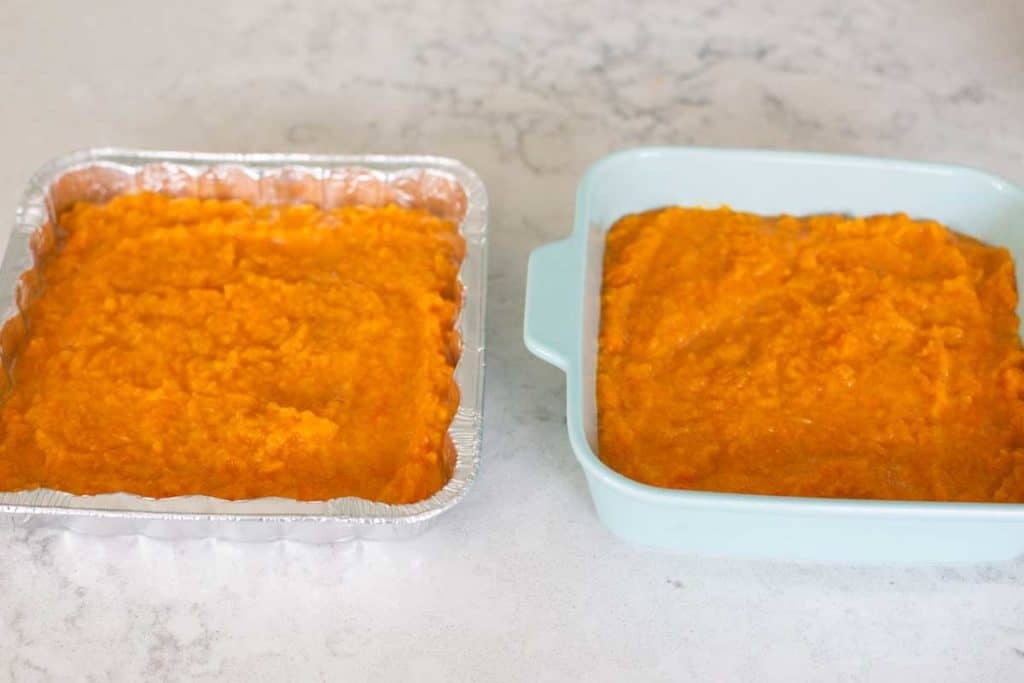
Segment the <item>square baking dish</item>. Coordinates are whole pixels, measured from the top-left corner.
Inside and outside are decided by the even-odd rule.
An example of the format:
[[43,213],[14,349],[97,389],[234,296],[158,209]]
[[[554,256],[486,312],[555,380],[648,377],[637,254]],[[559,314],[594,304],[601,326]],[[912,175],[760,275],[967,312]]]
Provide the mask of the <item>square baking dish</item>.
[[574,231],[568,239],[543,246],[530,254],[526,296],[525,343],[536,356],[563,369],[567,376],[567,424],[571,445],[583,469],[599,518],[619,537],[646,545],[704,554],[854,562],[927,561],[985,561],[1007,559],[1024,552],[1024,504],[912,502],[785,497],[665,489],[642,484],[618,474],[597,457],[597,415],[595,384],[604,234],[623,215],[671,205],[715,207],[725,204],[736,210],[767,214],[849,213],[859,215],[904,212],[914,217],[935,219],[956,230],[1008,248],[1014,256],[1018,283],[1024,281],[1024,191],[1009,182],[968,168],[880,159],[764,151],[665,147],[635,149],[613,154],[592,165],[578,188]]
[[61,157],[43,166],[30,180],[19,207],[0,270],[0,303],[5,308],[0,343],[7,382],[9,359],[27,332],[22,310],[39,284],[33,265],[57,244],[56,224],[60,211],[76,200],[104,202],[118,195],[147,190],[175,196],[242,199],[260,204],[311,203],[327,207],[355,204],[383,205],[391,202],[423,209],[457,224],[466,243],[466,254],[458,275],[464,293],[456,328],[462,339],[462,352],[454,373],[461,403],[448,431],[456,451],[455,470],[447,484],[431,498],[414,504],[392,505],[349,497],[313,502],[276,498],[231,501],[201,495],[156,499],[122,493],[81,496],[45,489],[0,494],[0,511],[24,526],[53,525],[96,534],[139,533],[155,537],[218,537],[245,540],[291,539],[314,542],[331,542],[360,537],[377,539],[404,538],[420,532],[463,498],[479,471],[484,371],[484,324],[486,295],[487,193],[477,174],[456,160],[427,156],[328,156],[285,154],[212,154],[105,149],[91,149]]

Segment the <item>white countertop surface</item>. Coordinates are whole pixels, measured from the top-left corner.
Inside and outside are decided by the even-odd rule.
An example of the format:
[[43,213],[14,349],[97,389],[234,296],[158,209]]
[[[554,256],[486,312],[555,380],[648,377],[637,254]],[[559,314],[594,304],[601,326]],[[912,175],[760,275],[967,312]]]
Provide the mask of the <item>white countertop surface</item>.
[[71,149],[107,145],[211,151],[418,152],[455,156],[477,169],[488,185],[492,203],[487,397],[483,471],[468,498],[421,538],[396,544],[357,542],[334,546],[94,538],[0,524],[0,681],[127,680],[509,680],[1024,681],[1024,561],[982,566],[859,567],[700,558],[632,547],[610,537],[596,518],[564,431],[564,379],[557,370],[529,356],[521,341],[525,263],[529,250],[570,231],[575,184],[587,165],[616,148],[659,143],[804,149],[966,163],[1024,183],[1024,5],[1018,0],[788,0],[633,3],[485,2],[298,2],[110,2],[82,4],[14,0],[0,10],[0,144],[0,213],[5,234],[22,186],[37,165]]

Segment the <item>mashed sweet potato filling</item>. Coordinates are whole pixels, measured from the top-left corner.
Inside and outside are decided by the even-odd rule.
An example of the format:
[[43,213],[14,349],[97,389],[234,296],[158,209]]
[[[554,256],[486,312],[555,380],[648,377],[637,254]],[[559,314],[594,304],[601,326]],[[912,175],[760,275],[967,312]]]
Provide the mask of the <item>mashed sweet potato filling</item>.
[[230,499],[278,496],[309,501],[351,496],[392,503],[419,501],[439,490],[450,476],[454,455],[446,432],[459,402],[452,371],[459,351],[454,326],[460,297],[457,275],[465,246],[454,225],[423,212],[395,207],[351,207],[323,211],[311,206],[258,207],[238,201],[179,199],[145,194],[120,197],[103,206],[79,202],[59,218],[63,245],[41,268],[45,287],[28,311],[29,336],[13,367],[13,385],[0,410],[0,490],[47,487],[79,494],[126,492],[156,497],[199,493]]
[[899,215],[856,218],[828,215],[805,218],[767,217],[730,211],[669,208],[622,218],[606,236],[597,382],[600,456],[610,467],[635,480],[661,487],[766,494],[887,499],[1024,502],[1024,356],[1020,342],[1014,269],[1010,254],[936,224]]

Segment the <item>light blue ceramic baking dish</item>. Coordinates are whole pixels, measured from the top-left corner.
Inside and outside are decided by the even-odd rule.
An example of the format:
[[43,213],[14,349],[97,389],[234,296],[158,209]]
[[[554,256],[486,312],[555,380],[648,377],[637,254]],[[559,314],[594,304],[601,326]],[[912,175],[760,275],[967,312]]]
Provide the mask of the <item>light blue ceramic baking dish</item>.
[[861,215],[902,211],[916,217],[936,219],[957,230],[1009,248],[1016,260],[1018,281],[1024,281],[1024,191],[999,178],[967,168],[890,160],[781,152],[667,147],[629,150],[606,157],[589,168],[578,190],[574,232],[568,239],[537,248],[529,259],[525,324],[525,343],[533,353],[567,372],[567,422],[571,445],[584,471],[599,516],[615,535],[643,544],[705,554],[867,562],[912,561],[983,561],[1005,559],[1024,553],[1024,505],[899,502],[774,497],[672,490],[647,486],[624,477],[604,465],[597,456],[595,374],[604,232],[622,215],[669,205],[720,206],[765,214],[841,212]]

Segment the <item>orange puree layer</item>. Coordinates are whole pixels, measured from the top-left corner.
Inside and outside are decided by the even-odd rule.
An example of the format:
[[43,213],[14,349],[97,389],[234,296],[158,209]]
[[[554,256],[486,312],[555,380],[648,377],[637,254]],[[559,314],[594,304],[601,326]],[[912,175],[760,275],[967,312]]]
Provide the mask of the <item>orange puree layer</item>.
[[911,220],[905,215],[848,218],[840,216],[768,217],[730,211],[671,208],[622,218],[607,234],[597,384],[600,456],[610,467],[635,480],[661,487],[765,494],[886,499],[1024,502],[1024,357],[1018,332],[1014,267],[1008,252],[951,231],[936,222]]
[[465,249],[454,225],[423,212],[404,209],[353,207],[322,211],[311,206],[257,207],[238,201],[176,199],[146,193],[118,198],[105,205],[79,203],[59,217],[63,243],[43,267],[45,290],[30,306],[28,341],[14,365],[13,387],[0,410],[0,490],[49,487],[82,495],[123,491],[154,497],[199,494],[235,499],[276,496],[306,500],[353,496],[394,504],[421,500],[440,490],[451,474],[454,454],[446,433],[459,399],[452,375],[459,342],[453,327],[459,303],[457,272]]

